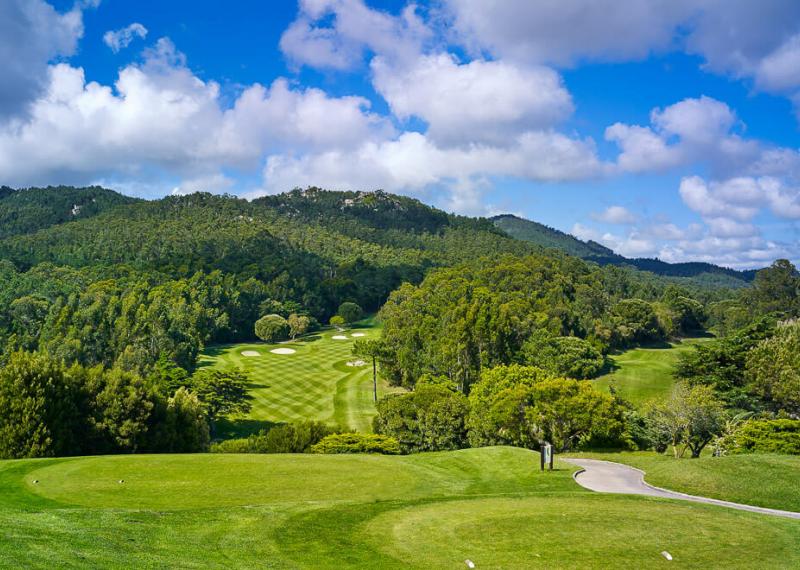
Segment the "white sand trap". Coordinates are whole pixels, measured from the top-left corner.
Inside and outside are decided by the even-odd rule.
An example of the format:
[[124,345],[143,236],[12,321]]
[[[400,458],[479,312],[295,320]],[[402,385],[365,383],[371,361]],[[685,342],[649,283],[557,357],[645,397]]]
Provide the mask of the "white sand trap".
[[335,340],[347,340],[347,336],[341,335],[335,335],[331,337],[331,338]]
[[241,352],[241,355],[247,357],[256,357],[260,356],[260,353],[256,351],[250,350],[246,350]]
[[366,365],[366,362],[362,360],[357,360],[355,361],[350,361],[346,363],[347,366],[354,367],[360,367]]
[[293,354],[297,351],[296,350],[289,348],[278,348],[270,350],[271,353],[275,354],[284,355]]
[[350,335],[353,337],[361,337],[365,336],[365,333],[354,333]]

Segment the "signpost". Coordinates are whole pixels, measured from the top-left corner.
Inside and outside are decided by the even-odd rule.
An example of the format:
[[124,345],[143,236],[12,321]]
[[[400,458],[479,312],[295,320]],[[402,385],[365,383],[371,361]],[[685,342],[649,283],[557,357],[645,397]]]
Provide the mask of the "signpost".
[[541,469],[543,472],[545,469],[545,465],[549,463],[549,470],[553,471],[553,460],[552,445],[548,443],[543,443],[541,447],[540,453]]

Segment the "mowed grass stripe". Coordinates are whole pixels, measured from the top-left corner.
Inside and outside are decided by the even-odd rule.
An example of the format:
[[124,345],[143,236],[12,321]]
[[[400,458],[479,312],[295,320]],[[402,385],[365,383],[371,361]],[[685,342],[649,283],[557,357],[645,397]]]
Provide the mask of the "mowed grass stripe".
[[[241,368],[249,373],[251,380],[250,390],[252,410],[245,418],[232,418],[221,435],[240,435],[270,424],[306,420],[315,420],[334,423],[363,432],[371,431],[371,423],[375,413],[372,391],[372,372],[370,362],[362,367],[346,366],[357,359],[351,355],[353,342],[359,338],[367,339],[380,337],[380,328],[370,319],[345,332],[332,329],[323,330],[294,341],[277,344],[251,343],[209,347],[200,358],[200,365],[222,368]],[[289,348],[295,350],[295,354],[276,354],[269,352],[277,348]],[[393,389],[384,382],[379,382],[379,397]],[[258,352],[259,356],[243,356],[248,351]],[[346,340],[332,339],[338,335],[348,336]],[[363,337],[353,337],[352,333],[361,333]]]

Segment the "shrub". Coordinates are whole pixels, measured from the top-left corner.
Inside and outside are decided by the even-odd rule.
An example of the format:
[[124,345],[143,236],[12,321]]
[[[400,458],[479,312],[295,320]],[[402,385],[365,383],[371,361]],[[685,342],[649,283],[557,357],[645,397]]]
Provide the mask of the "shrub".
[[406,394],[390,395],[379,402],[377,407],[378,413],[374,420],[375,433],[391,436],[398,440],[403,453],[459,449],[467,446],[466,418],[469,408],[467,399],[463,394],[455,392],[442,385],[422,385],[418,382],[416,391]]
[[800,420],[778,419],[776,420],[753,420],[743,423],[733,436],[733,445],[730,451],[734,453],[740,453],[755,452],[800,455]]
[[260,339],[266,342],[276,342],[288,338],[290,330],[289,324],[286,319],[279,315],[275,314],[271,314],[261,317],[255,324],[255,335]]
[[211,451],[217,453],[307,453],[311,451],[311,447],[327,436],[340,432],[340,428],[331,426],[318,421],[303,421],[303,422],[284,424],[276,426],[267,431],[263,430],[257,434],[246,438],[227,440],[213,445]]
[[363,315],[363,309],[358,304],[351,302],[344,302],[338,307],[337,315],[341,316],[346,323],[353,323],[361,319]]
[[340,327],[345,326],[346,322],[344,318],[338,315],[335,315],[330,318],[329,323],[332,326],[336,327]]
[[398,441],[391,437],[375,434],[347,433],[328,435],[310,449],[313,453],[330,454],[363,453],[372,453],[394,455],[400,453],[401,449]]

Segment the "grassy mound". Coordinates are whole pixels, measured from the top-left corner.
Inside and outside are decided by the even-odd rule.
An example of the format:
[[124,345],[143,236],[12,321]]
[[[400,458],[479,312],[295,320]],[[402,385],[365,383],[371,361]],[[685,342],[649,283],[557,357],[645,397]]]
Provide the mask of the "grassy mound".
[[673,371],[680,355],[691,350],[693,345],[705,339],[687,339],[682,342],[669,345],[662,348],[635,348],[610,357],[612,364],[612,371],[595,379],[597,388],[607,390],[610,385],[614,385],[620,396],[639,406],[650,400],[663,399],[669,394],[675,382]]
[[[378,338],[381,330],[371,321],[365,321],[356,328],[342,333],[336,330],[327,330],[309,335],[296,341],[274,345],[259,343],[209,347],[200,358],[200,366],[243,368],[251,374],[252,412],[245,418],[220,424],[220,435],[229,436],[246,435],[270,424],[308,419],[335,423],[360,431],[371,431],[371,422],[375,412],[372,393],[372,367],[346,366],[354,358],[351,353],[353,333],[364,335],[356,338]],[[379,397],[391,388],[382,383],[379,387]],[[345,336],[347,340],[333,340],[333,336]],[[246,355],[258,352],[258,357]],[[295,351],[288,355],[287,348]]]
[[581,488],[570,478],[574,468],[557,464],[556,472],[538,472],[538,453],[512,448],[487,448],[399,457],[377,456],[246,455],[124,456],[0,462],[0,566],[35,568],[71,567],[338,568],[399,568],[462,567],[468,558],[479,568],[582,567],[645,567],[662,563],[661,550],[669,550],[681,567],[751,567],[755,559],[763,567],[788,567],[800,565],[800,522],[700,505],[637,497],[593,494]]

